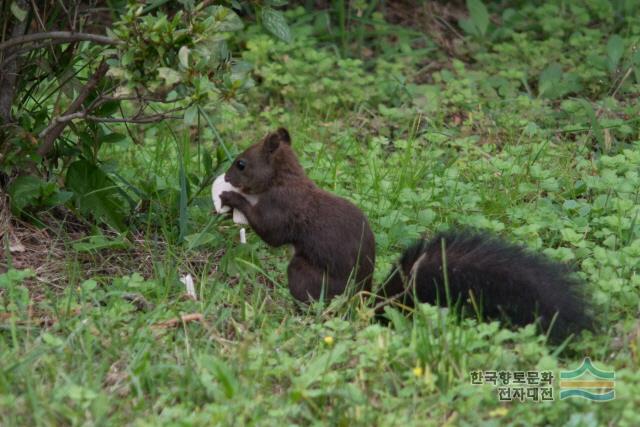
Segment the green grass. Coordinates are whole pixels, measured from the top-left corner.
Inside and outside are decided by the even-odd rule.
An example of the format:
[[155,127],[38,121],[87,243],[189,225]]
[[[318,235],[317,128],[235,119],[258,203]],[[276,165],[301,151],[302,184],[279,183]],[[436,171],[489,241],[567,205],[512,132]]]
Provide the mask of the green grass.
[[[459,58],[473,58],[465,63],[438,50],[431,59],[447,62],[443,70],[432,72],[430,83],[415,83],[416,65],[421,58],[355,60],[340,58],[333,47],[325,48],[299,10],[289,13],[297,39],[289,46],[247,29],[248,54],[263,82],[248,97],[249,111],[243,115],[224,110],[189,129],[177,121],[144,128],[142,147],[127,140],[103,149],[102,161],[119,160],[118,176],[147,196],[149,204],[130,218],[138,231],[120,237],[110,233],[93,240],[70,241],[61,233],[66,248],[65,287],[61,292],[33,282],[34,271],[11,269],[0,277],[0,425],[504,425],[633,426],[639,423],[640,391],[638,312],[640,305],[640,148],[635,97],[640,86],[634,74],[587,70],[583,65],[588,52],[570,47],[580,38],[561,21],[549,20],[560,12],[552,7],[536,9],[526,5],[516,11],[526,17],[501,27],[518,34],[466,38]],[[208,187],[200,185],[200,177],[222,172],[229,163],[220,140],[232,155],[280,124],[288,127],[304,168],[317,184],[358,204],[368,216],[377,239],[376,283],[380,283],[404,246],[421,235],[463,226],[485,229],[575,266],[587,287],[600,328],[557,348],[531,326],[515,331],[470,319],[458,320],[431,306],[420,306],[410,319],[392,310],[388,327],[375,322],[362,298],[339,298],[328,306],[297,307],[287,289],[285,272],[291,250],[269,248],[250,230],[247,245],[238,245],[238,227],[227,218],[213,215]],[[587,355],[599,368],[616,371],[616,400],[604,403],[558,398],[557,380],[554,402],[500,402],[494,387],[471,385],[471,370],[558,371],[575,369]],[[629,47],[640,39],[640,20],[617,21],[601,10],[605,2],[600,7],[561,6],[564,17],[587,17],[591,27],[583,31],[593,54],[606,52],[611,33],[620,31]],[[542,83],[543,56],[562,63],[564,76]],[[190,312],[203,314],[203,320],[160,329],[155,324]],[[186,300],[180,275],[193,273],[199,300]],[[86,270],[87,263],[119,266],[94,273]],[[151,305],[139,309],[129,296],[140,295]],[[582,78],[579,90],[566,81],[568,73]],[[375,47],[387,52],[396,45],[382,38]],[[538,93],[538,85],[553,87],[554,95]],[[345,34],[338,35],[342,49],[350,43]]]

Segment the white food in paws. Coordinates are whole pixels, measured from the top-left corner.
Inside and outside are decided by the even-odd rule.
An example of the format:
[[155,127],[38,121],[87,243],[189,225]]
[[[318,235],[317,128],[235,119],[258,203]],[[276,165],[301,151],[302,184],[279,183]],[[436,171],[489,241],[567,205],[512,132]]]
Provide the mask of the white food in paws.
[[239,224],[248,224],[248,220],[247,220],[245,215],[240,211],[236,209],[234,209],[232,217],[234,223]]
[[240,190],[235,187],[225,180],[225,176],[226,175],[222,174],[215,179],[212,185],[211,189],[212,193],[212,197],[215,209],[219,213],[225,213],[230,210],[230,206],[222,206],[222,202],[220,196],[222,192],[227,191],[234,191],[240,193]]
[[[225,174],[222,174],[215,179],[212,185],[211,192],[212,190],[212,197],[215,209],[219,213],[225,213],[230,210],[230,206],[222,206],[222,202],[220,196],[223,192],[228,191],[236,192],[244,196],[248,200],[250,204],[255,205],[258,200],[258,196],[244,194],[241,190],[235,187],[230,183],[225,180]],[[233,217],[233,222],[240,224],[249,224],[244,214],[238,210],[234,208]]]

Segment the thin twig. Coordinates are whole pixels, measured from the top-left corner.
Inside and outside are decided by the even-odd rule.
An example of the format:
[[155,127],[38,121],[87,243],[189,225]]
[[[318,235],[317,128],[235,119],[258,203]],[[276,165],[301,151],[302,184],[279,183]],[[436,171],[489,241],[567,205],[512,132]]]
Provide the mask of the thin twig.
[[[171,112],[148,115],[137,114],[133,116],[129,117],[116,118],[112,117],[101,117],[88,114],[84,111],[81,111],[60,116],[55,118],[49,126],[41,132],[40,137],[43,138],[51,129],[57,125],[67,123],[77,119],[82,119],[95,122],[110,123],[130,123],[139,124],[152,123],[167,119],[178,119],[182,117],[169,114]],[[184,108],[180,108],[178,109],[172,110],[173,112],[181,110]]]
[[162,329],[176,327],[186,323],[196,321],[201,322],[204,320],[204,316],[199,313],[188,314],[184,315],[151,325],[152,328],[158,328]]
[[[168,104],[178,102],[185,99],[185,97],[169,100],[164,99],[158,96],[149,95],[147,96],[138,94],[134,95],[124,96],[113,96],[102,94],[92,102],[87,109],[87,111],[92,111],[100,107],[108,102],[114,101],[118,102],[125,101],[136,101],[142,104],[151,102]],[[167,111],[166,113],[171,111]]]
[[0,51],[2,51],[13,46],[36,42],[44,40],[52,40],[69,42],[70,41],[89,41],[97,44],[110,45],[115,45],[120,44],[123,42],[104,36],[95,34],[66,31],[51,31],[53,32],[34,33],[16,37],[14,37],[0,44]]
[[35,3],[35,0],[31,0],[32,9],[38,23],[42,29],[42,31],[46,31],[46,28],[39,13]]
[[131,117],[116,118],[100,117],[88,115],[84,118],[91,121],[109,123],[131,123],[138,124],[153,123],[167,119],[180,119],[182,116],[169,115],[165,113],[160,114],[156,114],[147,116]]

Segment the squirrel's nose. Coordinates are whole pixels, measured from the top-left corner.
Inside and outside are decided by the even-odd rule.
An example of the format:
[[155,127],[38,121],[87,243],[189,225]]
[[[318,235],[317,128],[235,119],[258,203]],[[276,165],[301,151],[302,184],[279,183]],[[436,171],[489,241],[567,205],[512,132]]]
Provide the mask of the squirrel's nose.
[[226,182],[229,182],[229,179],[227,175],[225,173],[224,177],[224,181]]

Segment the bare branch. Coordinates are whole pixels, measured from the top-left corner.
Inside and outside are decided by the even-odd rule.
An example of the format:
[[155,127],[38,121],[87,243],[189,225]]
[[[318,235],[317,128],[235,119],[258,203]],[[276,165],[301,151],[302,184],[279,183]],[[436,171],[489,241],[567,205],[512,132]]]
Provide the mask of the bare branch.
[[138,124],[153,123],[161,121],[167,119],[179,119],[182,117],[168,114],[170,113],[157,113],[159,114],[149,115],[145,116],[145,115],[131,117],[117,118],[99,117],[88,115],[86,117],[87,121],[88,120],[99,122],[110,123],[133,123]]
[[177,108],[166,112],[149,115],[144,115],[140,113],[130,117],[115,118],[111,117],[101,117],[88,114],[86,111],[81,111],[67,114],[54,118],[51,124],[38,135],[41,139],[45,138],[47,134],[60,125],[65,124],[77,119],[83,119],[89,121],[107,123],[129,123],[140,124],[153,123],[168,119],[180,119],[181,116],[172,115],[172,113],[185,109],[183,108]]
[[[95,72],[87,82],[80,92],[77,97],[68,108],[62,116],[67,116],[76,113],[81,109],[83,103],[105,75],[108,69],[108,65],[103,60],[98,67]],[[49,153],[53,146],[54,142],[64,129],[70,120],[64,121],[59,121],[59,118],[55,118],[52,122],[39,136],[43,141],[36,153],[44,158]]]
[[139,124],[156,122],[166,119],[178,119],[182,117],[171,115],[171,113],[184,109],[182,108],[150,115],[136,114],[134,116],[118,118],[110,117],[103,117],[91,115],[84,111],[72,113],[57,117],[53,121],[47,128],[40,133],[40,137],[43,138],[50,129],[58,124],[67,123],[76,119],[84,119],[90,121],[108,123],[135,123]]
[[0,63],[0,71],[4,68],[6,64],[12,61],[18,57],[24,54],[38,49],[51,47],[58,44],[69,43],[64,40],[49,40],[39,43],[35,43],[23,48],[14,50],[11,51],[11,55],[7,55],[2,63]]
[[168,100],[159,95],[152,95],[140,95],[118,96],[113,96],[105,95],[101,97],[103,99],[108,102],[109,101],[131,101],[148,102],[163,103],[165,104],[178,102],[183,100],[187,97],[182,97],[174,99]]
[[[157,103],[164,104],[175,103],[184,100],[186,97],[182,97],[170,100],[166,100],[160,95],[151,94],[149,95],[135,94],[137,95],[116,96],[108,95],[103,93],[98,97],[87,107],[87,111],[92,111],[100,107],[108,102],[117,101],[115,102],[126,101],[136,101],[142,105],[150,103]],[[134,117],[138,115],[137,113]]]
[[14,37],[0,44],[0,51],[4,51],[6,49],[14,46],[46,40],[61,42],[80,41],[89,41],[97,44],[108,45],[114,45],[121,44],[121,41],[112,39],[108,37],[100,35],[87,33],[82,33],[67,31],[54,31],[50,32],[34,33],[16,37]]

